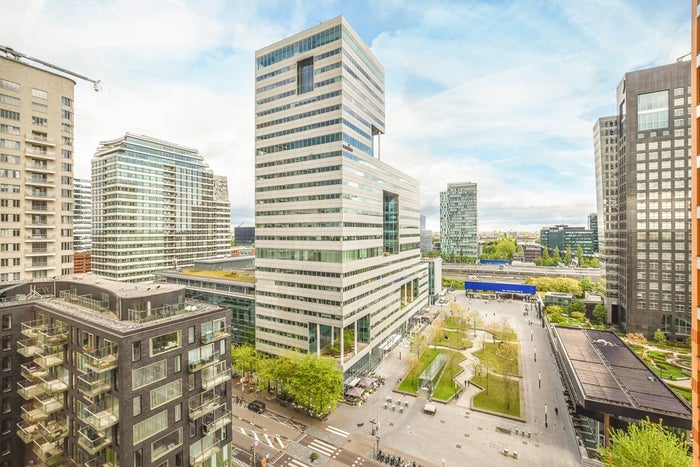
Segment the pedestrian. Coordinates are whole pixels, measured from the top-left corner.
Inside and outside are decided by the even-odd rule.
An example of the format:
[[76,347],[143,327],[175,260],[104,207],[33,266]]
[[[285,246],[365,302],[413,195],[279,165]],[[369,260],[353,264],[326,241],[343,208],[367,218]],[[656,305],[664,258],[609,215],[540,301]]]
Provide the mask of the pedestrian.
[[555,407],[555,415],[559,416],[558,415],[558,407]]

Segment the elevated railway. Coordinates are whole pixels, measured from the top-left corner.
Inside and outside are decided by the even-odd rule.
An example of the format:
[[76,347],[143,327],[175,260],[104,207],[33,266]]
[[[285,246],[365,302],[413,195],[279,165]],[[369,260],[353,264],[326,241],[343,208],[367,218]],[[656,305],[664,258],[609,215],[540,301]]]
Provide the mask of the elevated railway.
[[594,282],[598,282],[604,278],[603,268],[573,268],[551,267],[541,267],[525,265],[505,266],[501,267],[497,265],[482,265],[451,263],[443,263],[442,270],[442,274],[443,278],[465,280],[496,279],[500,281],[505,281],[522,282],[528,277],[564,277],[579,280],[586,278]]

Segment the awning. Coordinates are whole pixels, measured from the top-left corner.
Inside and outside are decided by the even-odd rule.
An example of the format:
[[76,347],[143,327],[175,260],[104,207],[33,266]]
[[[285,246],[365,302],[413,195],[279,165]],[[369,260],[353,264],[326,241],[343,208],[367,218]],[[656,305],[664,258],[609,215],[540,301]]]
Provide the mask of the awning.
[[363,389],[359,387],[353,387],[345,391],[345,396],[348,397],[360,398],[364,393]]

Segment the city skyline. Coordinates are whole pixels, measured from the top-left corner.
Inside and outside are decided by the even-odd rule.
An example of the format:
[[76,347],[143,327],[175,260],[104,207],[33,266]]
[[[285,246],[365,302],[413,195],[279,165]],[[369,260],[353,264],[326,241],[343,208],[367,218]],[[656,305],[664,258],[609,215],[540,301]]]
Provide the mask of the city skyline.
[[661,9],[653,2],[588,2],[584,5],[555,2],[480,2],[421,2],[420,9],[410,2],[393,1],[374,7],[365,2],[315,2],[302,8],[275,2],[210,2],[204,6],[187,2],[148,3],[120,2],[93,5],[33,3],[3,8],[7,24],[0,36],[0,44],[104,82],[102,93],[94,94],[91,84],[79,81],[76,87],[75,177],[90,178],[89,164],[100,140],[113,138],[127,131],[154,136],[198,149],[216,173],[229,176],[233,224],[253,223],[253,130],[254,80],[250,71],[255,49],[342,13],[387,69],[387,134],[382,143],[382,160],[421,180],[421,208],[430,230],[439,231],[439,194],[450,182],[471,181],[480,185],[479,230],[535,230],[553,224],[585,225],[587,215],[595,211],[592,129],[598,116],[615,114],[614,88],[625,72],[672,62],[687,53],[690,11],[685,1],[672,0]]

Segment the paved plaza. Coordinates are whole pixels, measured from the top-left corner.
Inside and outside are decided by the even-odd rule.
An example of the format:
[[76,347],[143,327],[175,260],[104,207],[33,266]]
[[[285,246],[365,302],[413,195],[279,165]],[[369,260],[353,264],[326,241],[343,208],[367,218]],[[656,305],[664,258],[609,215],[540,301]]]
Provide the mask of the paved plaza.
[[[424,398],[401,395],[394,391],[400,378],[406,373],[409,342],[408,337],[388,354],[376,372],[385,378],[386,383],[373,393],[362,406],[341,405],[328,419],[326,423],[351,433],[348,440],[356,448],[371,450],[377,441],[372,434],[372,420],[379,422],[379,449],[385,452],[398,453],[425,466],[482,466],[505,465],[540,466],[547,464],[559,466],[574,466],[582,463],[572,426],[564,400],[562,383],[546,333],[532,311],[525,315],[525,305],[519,301],[487,301],[467,298],[463,291],[448,293],[447,300],[481,312],[485,324],[491,321],[501,322],[505,319],[517,332],[521,345],[521,364],[522,384],[521,421],[475,411],[471,407],[471,399],[479,390],[472,385],[456,399],[447,404],[437,403],[437,413],[433,416],[423,413],[423,408],[428,401]],[[476,359],[470,355],[472,350],[478,350],[485,333],[478,332],[474,348],[464,353],[468,356],[463,365],[465,372],[457,378],[461,384],[472,375]],[[398,406],[397,400],[401,400],[402,412]],[[545,426],[545,409],[547,413],[547,426]]]

